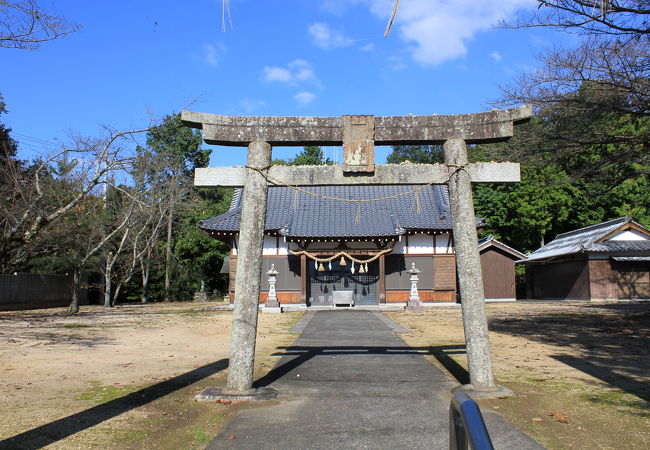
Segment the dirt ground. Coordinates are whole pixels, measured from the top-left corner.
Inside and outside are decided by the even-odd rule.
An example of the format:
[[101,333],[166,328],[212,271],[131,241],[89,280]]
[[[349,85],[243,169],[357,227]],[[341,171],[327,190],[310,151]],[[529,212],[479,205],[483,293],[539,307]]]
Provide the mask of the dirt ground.
[[[204,447],[239,409],[252,406],[248,404],[226,405],[193,401],[193,395],[206,386],[225,385],[225,364],[229,351],[231,312],[207,311],[205,302],[124,306],[108,309],[97,306],[83,308],[81,314],[69,317],[62,309],[0,313],[0,448],[194,448]],[[513,397],[483,401],[483,406],[494,409],[548,448],[632,449],[650,448],[650,360],[647,356],[650,339],[650,303],[629,302],[606,304],[572,303],[529,303],[489,304],[488,311],[496,382],[510,387],[517,395]],[[458,307],[415,313],[396,312],[386,314],[412,331],[401,335],[409,345],[420,348],[434,364],[442,364],[463,383],[467,379],[461,311]],[[278,359],[277,347],[289,345],[297,335],[287,332],[302,313],[261,314],[256,359],[257,378],[266,374]]]
[[[519,302],[504,304],[489,304],[487,308],[495,379],[515,392],[515,397],[482,401],[482,405],[499,411],[505,418],[548,448],[569,449],[650,449],[650,359],[647,354],[650,343],[650,302],[622,302],[605,304],[552,302],[544,303]],[[412,332],[401,335],[408,344],[428,351],[463,383],[467,382],[466,361],[461,313],[459,308],[430,310],[422,313],[386,313]]]
[[[180,303],[125,306],[108,309],[98,306],[83,307],[80,315],[70,316],[60,309],[0,313],[0,448],[35,448],[39,447],[72,449],[96,447],[113,448],[188,448],[204,446],[242,405],[224,405],[193,402],[192,395],[204,387],[225,384],[230,343],[231,312],[205,311],[206,303]],[[256,367],[259,377],[269,371],[278,357],[272,355],[278,346],[290,344],[297,336],[287,331],[303,314],[260,314],[259,321],[260,338],[257,343]]]

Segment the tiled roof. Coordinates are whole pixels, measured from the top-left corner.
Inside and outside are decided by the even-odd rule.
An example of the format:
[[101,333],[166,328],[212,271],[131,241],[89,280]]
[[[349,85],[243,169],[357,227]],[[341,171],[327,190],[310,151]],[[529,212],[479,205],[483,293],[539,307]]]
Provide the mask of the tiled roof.
[[637,251],[650,251],[650,240],[635,240],[633,241],[607,241],[590,245],[588,250],[591,252],[614,252]]
[[481,251],[486,248],[492,245],[501,249],[511,254],[516,257],[521,259],[525,259],[526,255],[511,247],[495,239],[491,234],[482,238],[478,242],[479,250]]
[[[288,237],[332,237],[395,236],[401,234],[406,230],[448,230],[452,229],[449,208],[447,187],[443,185],[428,186],[420,190],[418,195],[412,193],[414,186],[398,185],[383,186],[326,186],[301,188],[313,195],[286,187],[269,187],[266,226],[266,231],[276,231]],[[201,221],[199,225],[203,230],[238,233],[243,195],[237,189],[231,206],[231,210],[222,215]],[[348,202],[324,198],[320,196],[332,197],[340,199],[383,199],[378,201],[360,202]]]
[[570,254],[582,252],[599,252],[636,250],[648,245],[648,241],[614,241],[598,242],[627,223],[631,222],[636,225],[641,226],[628,217],[623,217],[617,219],[589,226],[576,230],[558,235],[555,239],[539,249],[529,254],[527,258],[528,261],[545,259]]

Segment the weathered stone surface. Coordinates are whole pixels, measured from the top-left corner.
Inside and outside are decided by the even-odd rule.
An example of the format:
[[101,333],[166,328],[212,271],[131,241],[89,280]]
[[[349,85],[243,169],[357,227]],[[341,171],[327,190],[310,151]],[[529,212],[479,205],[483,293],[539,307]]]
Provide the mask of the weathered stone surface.
[[[314,186],[362,184],[373,185],[398,184],[426,184],[431,183],[440,184],[447,183],[449,176],[447,166],[440,164],[423,164],[405,165],[376,165],[374,173],[370,174],[346,174],[341,166],[336,165],[324,166],[272,166],[268,172],[272,184],[276,179],[283,183],[298,186]],[[478,183],[493,182],[520,182],[520,167],[518,163],[474,163],[466,165],[466,171],[470,175],[472,182]],[[246,171],[245,167],[217,167],[195,169],[195,186],[243,187]]]
[[258,401],[269,400],[277,397],[278,391],[272,388],[267,388],[251,389],[237,393],[226,393],[224,389],[220,387],[207,387],[198,393],[194,398],[198,401],[206,401],[215,402],[224,401],[228,402],[251,401]]
[[442,144],[449,139],[463,139],[468,143],[493,142],[506,140],[513,136],[513,122],[519,122],[529,119],[532,115],[532,109],[529,105],[516,108],[481,113],[452,115],[377,117],[376,124],[375,141],[377,145],[397,145]]
[[466,384],[464,385],[458,386],[451,390],[452,393],[463,392],[475,400],[501,397],[508,396],[514,396],[513,391],[506,387],[499,385],[479,386],[475,386],[471,384]]
[[343,119],[339,117],[303,117],[227,116],[186,111],[181,111],[181,118],[185,124],[191,127],[203,130],[203,136],[206,143],[218,145],[241,146],[246,146],[251,142],[257,140],[265,141],[274,146],[331,145],[341,145],[343,140]]
[[344,125],[343,136],[343,172],[373,172],[375,167],[374,158],[374,141],[375,123],[374,116],[343,116]]
[[[239,250],[235,288],[231,349],[227,387],[223,392],[229,394],[240,394],[248,392],[252,387],[253,380],[259,294],[261,285],[263,240],[266,217],[268,184],[261,173],[252,169],[247,169],[242,210],[239,240]],[[261,169],[269,166],[271,162],[271,147],[267,142],[255,141],[249,145],[247,166]]]
[[[494,385],[483,287],[482,274],[478,244],[475,215],[472,198],[472,189],[469,176],[464,170],[456,170],[450,167],[449,195],[458,277],[470,380],[471,385],[478,388]],[[468,162],[465,141],[458,139],[446,141],[443,147],[445,163],[455,166],[462,166]]]
[[[342,117],[285,117],[227,116],[187,111],[182,111],[181,118],[186,125],[203,130],[206,143],[219,145],[246,146],[257,139],[268,142],[273,146],[335,145],[343,145],[344,121]],[[532,109],[529,105],[515,108],[474,114],[414,116],[375,117],[375,145],[416,145],[441,144],[450,139],[463,139],[468,143],[492,142],[506,140],[513,135],[513,123],[525,121],[532,116]]]

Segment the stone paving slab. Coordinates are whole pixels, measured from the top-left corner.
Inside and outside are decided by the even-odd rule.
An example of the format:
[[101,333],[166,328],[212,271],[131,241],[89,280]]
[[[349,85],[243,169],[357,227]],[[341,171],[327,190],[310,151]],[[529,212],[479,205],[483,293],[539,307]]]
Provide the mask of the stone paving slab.
[[[260,386],[270,387],[279,390],[278,399],[263,406],[242,410],[209,445],[209,449],[233,448],[242,449],[332,449],[337,448],[448,449],[448,415],[451,390],[457,384],[423,357],[424,351],[409,347],[396,333],[401,327],[377,312],[359,311],[320,311],[310,313],[295,327],[303,332],[292,346],[281,349],[284,355],[270,374],[259,382]],[[485,411],[485,419],[496,449],[538,449],[542,447],[507,423],[495,412]]]

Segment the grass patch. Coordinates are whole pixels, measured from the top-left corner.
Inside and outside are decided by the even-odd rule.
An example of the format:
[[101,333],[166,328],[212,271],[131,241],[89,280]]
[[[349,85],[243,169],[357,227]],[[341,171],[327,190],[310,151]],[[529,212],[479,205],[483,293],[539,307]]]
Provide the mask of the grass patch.
[[130,429],[126,430],[112,430],[112,434],[111,441],[117,444],[132,444],[143,441],[149,436],[149,432],[145,430],[139,429]]
[[76,397],[78,400],[91,401],[94,403],[100,404],[108,402],[124,396],[139,389],[137,386],[120,386],[110,385],[102,386],[100,382],[92,381],[90,383],[92,387],[88,390],[80,394]]
[[193,435],[194,441],[196,444],[205,445],[209,444],[211,442],[212,438],[203,431],[199,426],[195,426],[193,430]]
[[582,384],[565,381],[557,380],[549,380],[543,381],[539,379],[529,377],[525,379],[525,381],[536,386],[539,389],[556,393],[564,393],[574,392],[582,393],[591,389],[587,386]]
[[95,326],[96,325],[82,324],[68,324],[64,325],[61,325],[53,327],[54,328],[74,329],[85,328],[91,328]]
[[632,414],[646,418],[650,418],[650,404],[642,399],[619,389],[599,389],[582,395],[583,400],[597,407],[608,409],[617,409],[628,414]]

